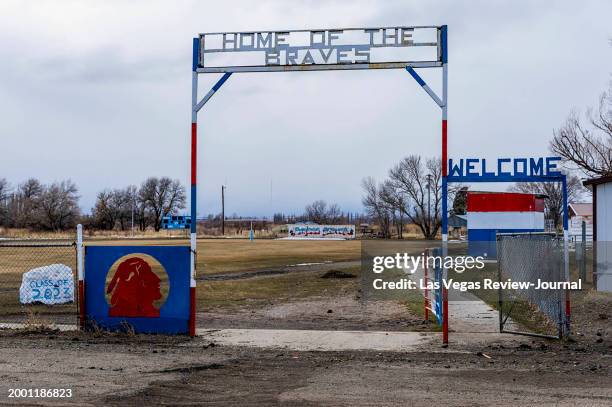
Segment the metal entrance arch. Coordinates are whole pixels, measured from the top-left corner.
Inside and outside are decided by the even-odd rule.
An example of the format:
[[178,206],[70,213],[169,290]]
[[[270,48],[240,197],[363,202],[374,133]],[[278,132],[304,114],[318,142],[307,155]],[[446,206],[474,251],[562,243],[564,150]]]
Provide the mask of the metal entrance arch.
[[[250,72],[275,72],[380,69],[406,69],[441,109],[442,114],[441,139],[442,153],[442,220],[443,256],[447,254],[447,195],[447,128],[448,58],[447,25],[437,26],[408,26],[330,29],[202,33],[193,39],[191,126],[191,228],[190,243],[191,249],[190,276],[190,334],[195,335],[195,281],[197,246],[197,114],[233,73]],[[438,96],[416,72],[414,68],[442,68],[442,97]],[[198,75],[204,73],[224,73],[211,89],[199,100],[198,93]],[[443,342],[448,343],[448,314],[445,308]],[[264,57],[262,61],[255,60],[257,56]],[[245,58],[241,63],[236,61],[241,57]]]

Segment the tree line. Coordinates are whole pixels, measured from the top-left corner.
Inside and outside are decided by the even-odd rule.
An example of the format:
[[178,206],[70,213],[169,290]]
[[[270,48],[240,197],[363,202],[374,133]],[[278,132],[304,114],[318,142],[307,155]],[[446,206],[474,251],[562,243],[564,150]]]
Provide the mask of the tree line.
[[179,210],[185,208],[186,200],[186,194],[185,187],[177,180],[173,180],[167,177],[150,177],[143,182],[140,187],[131,185],[122,189],[104,190],[98,193],[92,213],[90,223],[97,229],[106,230],[119,229],[123,231],[131,227],[133,221],[136,228],[142,232],[150,226],[156,231],[161,230],[162,218],[170,214],[174,214]]
[[74,228],[78,222],[89,228],[107,230],[119,229],[124,230],[131,228],[133,218],[135,227],[142,231],[150,227],[157,231],[161,228],[162,218],[185,207],[186,195],[184,186],[177,180],[173,180],[167,177],[149,177],[138,187],[133,185],[117,189],[106,189],[98,193],[90,215],[85,215],[80,212],[78,188],[74,182],[67,180],[45,184],[35,178],[31,178],[13,188],[5,178],[0,178],[0,226],[11,228],[24,228],[35,230],[61,231]]
[[280,224],[306,222],[310,222],[318,224],[354,224],[369,220],[361,214],[347,211],[345,213],[337,203],[329,203],[324,200],[317,200],[305,206],[303,214],[297,215],[286,215],[280,212],[273,214],[273,223]]

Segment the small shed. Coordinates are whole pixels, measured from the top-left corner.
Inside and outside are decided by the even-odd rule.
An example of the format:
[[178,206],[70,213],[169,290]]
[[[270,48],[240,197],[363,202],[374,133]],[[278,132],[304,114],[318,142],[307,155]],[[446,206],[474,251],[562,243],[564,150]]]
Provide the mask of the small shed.
[[586,235],[586,241],[592,241],[593,227],[593,207],[592,203],[569,203],[568,206],[569,228],[569,233],[571,238],[577,241],[581,241],[582,237],[582,228],[583,222],[585,223]]
[[448,224],[449,234],[454,238],[461,238],[463,234],[467,231],[467,215],[451,214],[448,218]]
[[597,290],[602,291],[612,292],[612,175],[590,179],[583,182],[586,187],[592,190],[593,200],[593,226],[594,256],[594,280]]

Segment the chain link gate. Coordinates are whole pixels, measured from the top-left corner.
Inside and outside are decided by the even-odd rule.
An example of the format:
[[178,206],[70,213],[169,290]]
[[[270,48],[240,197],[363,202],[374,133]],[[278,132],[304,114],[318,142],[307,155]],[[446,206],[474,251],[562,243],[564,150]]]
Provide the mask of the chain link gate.
[[[569,329],[569,322],[565,312],[567,293],[566,289],[548,289],[536,288],[543,282],[559,283],[567,280],[564,264],[564,238],[553,233],[507,233],[497,235],[498,278],[500,283],[499,294],[499,314],[500,332],[555,338],[561,338]],[[501,283],[511,282],[518,283],[518,287],[501,286]]]
[[77,286],[77,254],[75,241],[68,239],[14,240],[0,240],[0,325],[5,328],[29,326],[46,326],[54,324],[75,324],[78,315]]

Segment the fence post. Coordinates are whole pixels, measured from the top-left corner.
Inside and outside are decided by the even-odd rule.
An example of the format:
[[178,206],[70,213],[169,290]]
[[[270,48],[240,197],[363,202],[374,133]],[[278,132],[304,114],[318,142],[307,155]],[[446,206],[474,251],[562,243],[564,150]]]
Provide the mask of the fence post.
[[428,293],[429,289],[427,288],[428,280],[428,267],[429,249],[425,249],[425,257],[424,278],[424,282],[425,286],[424,293],[424,318],[427,322],[429,319],[429,311],[428,306],[429,308]]
[[[448,336],[449,336],[448,332],[449,328],[448,301],[448,291],[446,287],[443,287],[442,305],[443,329],[443,346],[447,346],[449,340]],[[444,280],[440,283],[444,284]]]
[[582,246],[581,251],[580,274],[580,278],[582,279],[583,283],[586,282],[587,277],[586,268],[586,244],[587,246],[586,237],[586,221],[582,220]]
[[77,224],[77,239],[76,243],[77,253],[77,264],[78,286],[78,297],[79,319],[79,325],[80,329],[83,329],[85,324],[85,302],[84,281],[83,258],[83,228],[81,224]]
[[[565,281],[569,283],[570,282],[569,263],[569,242],[568,213],[567,190],[567,178],[564,174],[562,179],[563,201],[563,240],[564,244],[563,248],[564,258],[564,273]],[[566,336],[570,336],[571,303],[570,302],[570,291],[568,287],[565,292],[565,326]]]

